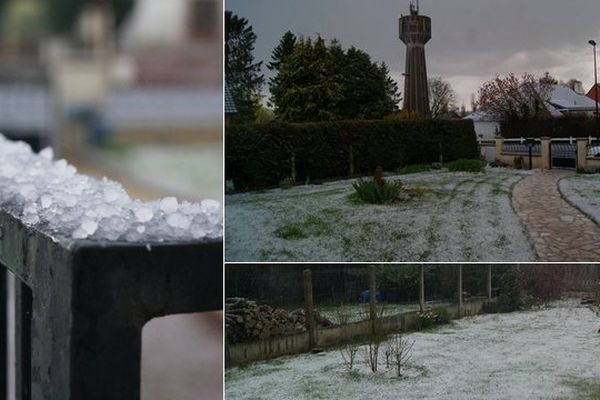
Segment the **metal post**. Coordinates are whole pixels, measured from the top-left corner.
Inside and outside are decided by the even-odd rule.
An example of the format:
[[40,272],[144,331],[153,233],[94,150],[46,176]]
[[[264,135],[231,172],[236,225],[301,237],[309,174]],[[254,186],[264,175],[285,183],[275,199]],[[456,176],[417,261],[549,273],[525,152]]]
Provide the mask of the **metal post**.
[[488,265],[487,276],[487,291],[488,301],[490,301],[491,303],[492,297],[492,264]]
[[462,317],[463,313],[463,268],[462,264],[458,266],[458,317]]
[[425,266],[421,264],[420,269],[420,278],[419,295],[420,311],[423,312],[425,308],[425,297],[424,276],[424,270]]
[[314,331],[314,321],[313,314],[314,306],[313,302],[312,279],[312,274],[311,270],[303,270],[304,297],[305,303],[306,327],[308,332],[309,338],[309,349],[313,349],[315,344]]
[[8,311],[7,282],[7,275],[8,273],[5,267],[0,264],[0,398],[8,398],[7,386],[8,376],[8,359],[7,355],[8,349],[8,330],[7,317]]
[[376,328],[375,324],[376,318],[376,281],[375,266],[370,265],[372,266],[368,266],[368,273],[369,295],[369,311],[371,327],[371,333],[373,336],[376,332]]
[[31,289],[24,283],[17,279],[15,287],[15,303],[16,307],[15,314],[15,385],[16,398],[22,400],[31,400],[31,331],[32,301],[33,301]]
[[594,58],[594,72],[595,84],[594,88],[595,106],[595,118],[596,136],[600,144],[600,128],[599,113],[598,94],[599,96],[598,89],[598,83],[597,64],[597,60],[596,43],[593,39],[587,42],[593,46]]

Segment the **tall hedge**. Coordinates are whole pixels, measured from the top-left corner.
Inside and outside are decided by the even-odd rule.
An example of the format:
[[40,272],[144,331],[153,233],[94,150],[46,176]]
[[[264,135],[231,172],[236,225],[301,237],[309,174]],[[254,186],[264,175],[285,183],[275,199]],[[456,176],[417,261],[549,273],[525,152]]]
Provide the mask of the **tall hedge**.
[[225,155],[226,178],[234,181],[237,190],[274,186],[295,173],[296,181],[303,182],[308,178],[312,180],[347,177],[372,172],[378,165],[388,171],[405,165],[438,161],[442,151],[444,162],[462,158],[478,158],[476,135],[471,120],[445,120],[401,121],[375,120],[371,121],[343,121],[296,124],[290,123],[278,123],[226,126]]
[[501,122],[500,132],[503,137],[508,138],[533,137],[541,137],[545,136],[555,138],[596,136],[595,129],[595,122],[593,118],[582,116],[568,116],[561,118],[553,118],[538,120],[518,120]]

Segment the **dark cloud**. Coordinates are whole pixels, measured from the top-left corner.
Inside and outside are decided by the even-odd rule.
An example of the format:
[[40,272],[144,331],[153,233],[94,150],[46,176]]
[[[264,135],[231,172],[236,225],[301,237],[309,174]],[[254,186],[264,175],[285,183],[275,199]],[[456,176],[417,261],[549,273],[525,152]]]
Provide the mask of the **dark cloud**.
[[[421,0],[421,12],[432,18],[433,37],[427,48],[428,68],[430,75],[443,76],[452,82],[462,101],[469,102],[470,94],[476,90],[482,82],[497,73],[522,72],[542,73],[548,71],[560,79],[576,78],[583,81],[585,87],[591,86],[593,78],[593,62],[591,48],[586,42],[593,37],[600,42],[600,1],[596,0],[456,0],[448,1]],[[268,60],[272,50],[286,29],[305,36],[313,36],[318,33],[329,39],[338,38],[345,47],[353,45],[366,51],[377,60],[386,62],[398,80],[404,68],[404,48],[398,37],[397,17],[402,13],[408,13],[409,0],[227,0],[225,8],[249,19],[258,37],[255,55],[258,60]]]

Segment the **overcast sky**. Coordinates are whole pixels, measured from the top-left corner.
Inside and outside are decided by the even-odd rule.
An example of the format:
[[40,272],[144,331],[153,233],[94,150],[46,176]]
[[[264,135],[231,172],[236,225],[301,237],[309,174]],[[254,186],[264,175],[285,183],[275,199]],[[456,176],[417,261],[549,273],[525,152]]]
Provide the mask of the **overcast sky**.
[[[458,95],[459,103],[465,102],[469,109],[471,93],[475,93],[481,84],[496,74],[531,72],[537,74],[547,71],[560,80],[575,78],[582,81],[587,92],[593,83],[593,51],[587,40],[594,39],[600,44],[600,0],[421,0],[421,13],[432,18],[432,39],[426,47],[428,75],[441,76],[450,81]],[[255,52],[255,59],[269,61],[271,52],[285,31],[290,30],[296,34],[313,37],[319,34],[327,39],[338,38],[344,48],[354,45],[370,54],[375,61],[386,61],[402,91],[405,48],[398,38],[398,15],[409,13],[409,0],[226,0],[226,9],[248,19],[258,37]],[[264,67],[265,76],[270,72]]]

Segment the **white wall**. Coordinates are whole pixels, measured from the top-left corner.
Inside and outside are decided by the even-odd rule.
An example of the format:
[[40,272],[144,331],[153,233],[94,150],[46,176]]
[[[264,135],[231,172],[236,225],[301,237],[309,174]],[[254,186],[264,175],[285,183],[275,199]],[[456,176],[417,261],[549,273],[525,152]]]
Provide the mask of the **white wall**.
[[478,138],[482,137],[484,139],[494,139],[499,131],[500,129],[500,124],[496,122],[480,121],[474,121],[474,127]]

